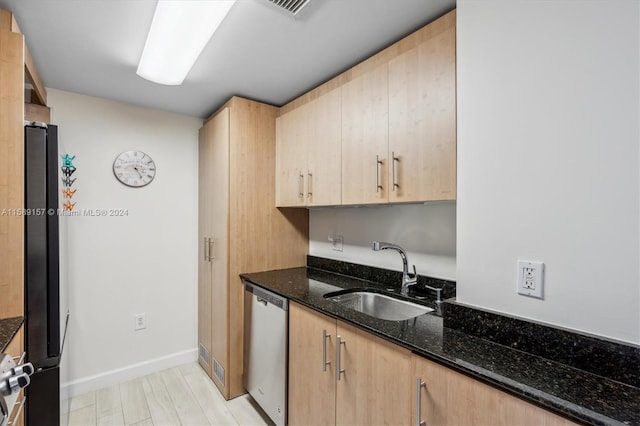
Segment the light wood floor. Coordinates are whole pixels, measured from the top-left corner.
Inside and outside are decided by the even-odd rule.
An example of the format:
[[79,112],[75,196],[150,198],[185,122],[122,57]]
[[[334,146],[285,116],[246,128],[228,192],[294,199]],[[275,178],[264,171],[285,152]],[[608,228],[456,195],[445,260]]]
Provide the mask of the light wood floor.
[[69,407],[69,413],[62,413],[61,425],[82,426],[115,425],[158,426],[178,425],[193,426],[220,425],[269,425],[273,424],[248,394],[226,402],[206,374],[196,363],[192,363],[155,373],[118,385],[74,397],[69,404],[62,403],[63,407]]

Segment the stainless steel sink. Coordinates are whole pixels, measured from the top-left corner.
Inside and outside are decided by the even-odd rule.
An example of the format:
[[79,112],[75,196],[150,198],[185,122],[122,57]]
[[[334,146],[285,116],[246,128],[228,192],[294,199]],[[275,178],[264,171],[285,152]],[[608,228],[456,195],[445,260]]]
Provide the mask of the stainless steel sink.
[[434,311],[434,309],[374,292],[364,291],[356,291],[337,295],[330,294],[325,297],[344,306],[365,314],[381,319],[393,321],[398,321],[407,320]]

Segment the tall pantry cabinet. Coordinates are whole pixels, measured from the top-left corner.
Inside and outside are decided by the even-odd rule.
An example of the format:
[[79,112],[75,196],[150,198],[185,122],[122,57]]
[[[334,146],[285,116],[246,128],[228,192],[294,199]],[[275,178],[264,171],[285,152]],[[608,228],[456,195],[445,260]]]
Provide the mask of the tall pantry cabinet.
[[308,246],[308,211],[304,209],[275,209],[275,124],[278,108],[234,96],[221,109],[208,119],[200,130],[199,141],[199,204],[198,317],[199,363],[210,376],[225,398],[229,399],[245,393],[243,385],[243,286],[238,274],[284,268],[305,266]]

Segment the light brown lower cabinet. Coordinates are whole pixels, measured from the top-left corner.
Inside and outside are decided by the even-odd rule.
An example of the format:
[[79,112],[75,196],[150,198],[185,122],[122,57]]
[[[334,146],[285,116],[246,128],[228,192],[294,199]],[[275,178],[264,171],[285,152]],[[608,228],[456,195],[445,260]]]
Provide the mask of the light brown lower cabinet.
[[439,364],[422,357],[367,332],[291,301],[289,308],[289,378],[288,421],[289,425],[473,425],[526,425],[567,426],[575,423]]
[[411,353],[407,350],[340,321],[337,321],[337,349],[338,357],[336,369],[342,370],[337,381],[336,404],[336,425],[408,425],[410,420],[411,393],[410,380]]
[[335,425],[336,399],[336,376],[335,369],[336,320],[292,302],[289,305],[289,352],[288,421],[289,425]]
[[290,425],[407,425],[410,420],[411,391],[410,387],[411,357],[410,352],[361,330],[294,303],[290,303],[289,320],[289,410],[288,417]]
[[412,425],[502,425],[507,426],[516,425],[549,426],[574,425],[575,423],[554,414],[446,367],[417,355],[412,355],[414,377],[412,403]]

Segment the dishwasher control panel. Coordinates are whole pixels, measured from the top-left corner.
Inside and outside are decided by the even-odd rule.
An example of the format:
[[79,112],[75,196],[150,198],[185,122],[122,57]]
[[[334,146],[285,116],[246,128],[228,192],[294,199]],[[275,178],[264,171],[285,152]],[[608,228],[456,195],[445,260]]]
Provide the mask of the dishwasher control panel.
[[288,306],[287,299],[262,289],[247,282],[245,282],[245,289],[252,294],[257,297],[258,302],[265,303],[265,302],[274,305],[279,308],[284,310],[288,310]]

